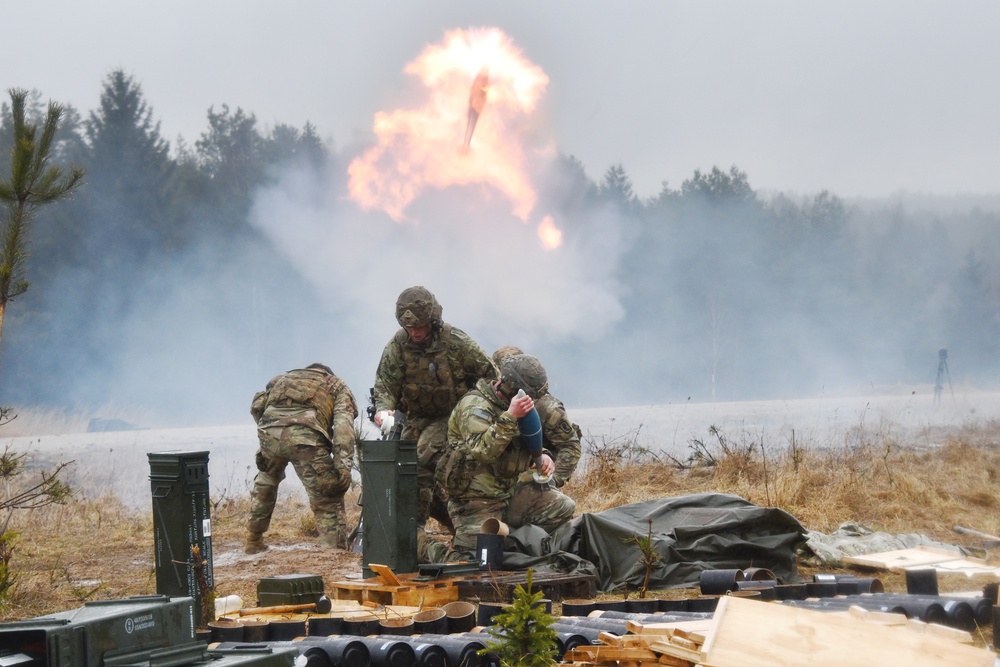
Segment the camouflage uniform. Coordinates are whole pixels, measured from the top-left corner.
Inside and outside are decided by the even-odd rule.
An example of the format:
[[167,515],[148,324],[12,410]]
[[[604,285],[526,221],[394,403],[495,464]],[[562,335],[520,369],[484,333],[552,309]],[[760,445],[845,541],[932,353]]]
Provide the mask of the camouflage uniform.
[[[351,483],[350,465],[354,455],[356,438],[353,423],[358,414],[358,407],[353,395],[345,383],[325,367],[315,364],[308,368],[289,371],[270,380],[265,389],[254,396],[250,412],[258,425],[259,448],[256,457],[257,472],[252,493],[252,504],[248,526],[252,542],[269,528],[280,482],[284,479],[286,466],[291,463],[306,490],[322,541],[327,546],[346,548],[344,495]],[[249,540],[247,552],[253,552]]]
[[[575,471],[582,453],[579,426],[570,422],[563,403],[547,392],[534,402],[542,424],[543,445],[553,458],[555,467],[551,482],[557,488],[563,487],[569,480]],[[516,516],[524,513],[535,503],[534,492],[539,486],[532,479],[533,472],[527,472],[520,475],[508,512]]]
[[447,444],[447,420],[455,404],[481,378],[496,379],[497,372],[488,356],[466,333],[446,323],[434,323],[429,340],[417,343],[412,340],[405,329],[400,329],[385,347],[378,366],[374,388],[375,410],[400,410],[406,417],[401,439],[416,441],[418,461],[418,527],[423,527],[428,517],[432,516],[446,527],[451,527],[445,496],[434,482],[434,471],[441,454]]
[[[442,550],[443,545],[426,545],[422,555],[427,561],[474,558],[476,539],[484,520],[497,517],[514,529],[531,523],[551,532],[572,518],[576,506],[573,500],[556,489],[552,482],[542,485],[533,481],[519,482],[525,472],[531,480],[532,456],[521,440],[516,419],[507,411],[508,402],[497,396],[491,380],[480,380],[475,389],[469,392],[454,409],[448,423],[448,451],[438,468],[438,479],[449,495],[448,509],[455,524],[456,531],[451,551]],[[560,475],[569,476],[579,457],[579,442],[577,438],[575,459],[571,451],[565,458]],[[572,443],[564,449],[573,450]]]
[[[579,426],[569,420],[563,403],[548,392],[547,383],[539,390],[541,394],[534,403],[541,421],[543,432],[543,442],[545,449],[553,455],[555,466],[553,481],[557,488],[563,487],[575,471],[582,453],[581,444],[582,433]],[[495,351],[492,358],[498,369],[506,356],[524,353],[520,348],[513,346],[504,346]],[[531,483],[531,473],[526,473],[521,476],[521,481]]]

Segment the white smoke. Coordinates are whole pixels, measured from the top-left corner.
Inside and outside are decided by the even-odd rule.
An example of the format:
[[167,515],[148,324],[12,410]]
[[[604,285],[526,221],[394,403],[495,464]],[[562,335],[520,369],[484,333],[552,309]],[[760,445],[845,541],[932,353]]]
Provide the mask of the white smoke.
[[364,356],[372,378],[381,349],[398,327],[394,319],[394,300],[409,285],[424,285],[436,295],[444,310],[444,319],[470,334],[489,352],[506,343],[530,348],[534,344],[597,339],[625,315],[615,274],[624,247],[618,224],[602,223],[592,215],[588,221],[561,220],[561,211],[549,211],[564,230],[563,245],[553,250],[544,249],[536,233],[536,222],[525,223],[510,213],[506,200],[486,186],[457,187],[425,193],[408,211],[415,223],[398,223],[381,213],[364,213],[345,197],[340,173],[324,179],[302,169],[285,171],[273,186],[258,192],[250,219],[327,299],[326,307],[348,325],[337,332],[337,339]]

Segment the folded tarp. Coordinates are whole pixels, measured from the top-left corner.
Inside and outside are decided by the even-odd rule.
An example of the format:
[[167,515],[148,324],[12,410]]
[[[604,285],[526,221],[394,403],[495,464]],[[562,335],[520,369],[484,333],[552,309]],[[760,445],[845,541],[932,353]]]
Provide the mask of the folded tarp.
[[[509,553],[504,555],[504,568],[541,566],[546,562],[564,571],[570,560],[579,565],[576,559],[559,558],[560,553],[569,553],[593,565],[599,591],[608,592],[624,589],[637,590],[642,586],[646,572],[635,537],[645,538],[651,532],[653,545],[660,557],[651,574],[649,588],[687,587],[699,584],[701,571],[709,569],[741,569],[753,566],[767,568],[785,582],[799,581],[795,563],[795,551],[805,540],[806,531],[794,517],[779,509],[759,507],[738,496],[723,494],[694,494],[684,496],[651,500],[613,508],[602,512],[582,515],[549,537],[542,531],[512,531],[504,550],[515,549],[528,558]],[[545,544],[525,544],[537,535],[545,536]]]

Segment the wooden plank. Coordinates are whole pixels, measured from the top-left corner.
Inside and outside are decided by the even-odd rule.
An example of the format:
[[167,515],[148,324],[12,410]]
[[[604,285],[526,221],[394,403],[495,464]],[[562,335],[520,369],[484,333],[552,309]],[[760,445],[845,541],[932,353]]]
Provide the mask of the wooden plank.
[[703,647],[703,664],[712,667],[773,667],[777,665],[807,665],[811,667],[857,667],[905,665],[909,667],[993,667],[995,657],[992,652],[963,644],[931,634],[920,634],[898,627],[865,622],[847,615],[837,615],[729,596],[721,598],[715,613],[716,629]]
[[927,623],[914,619],[908,619],[906,625],[908,629],[918,632],[932,634],[950,639],[961,643],[974,644],[974,639],[970,633],[959,629],[933,623]]
[[651,649],[632,647],[634,648],[621,648],[608,646],[600,647],[593,659],[598,662],[605,661],[637,660],[642,661],[656,661],[658,656]]
[[609,646],[621,646],[621,637],[612,633],[603,631],[598,634],[597,640]]
[[697,651],[699,647],[695,642],[689,639],[682,637],[673,637],[670,641],[671,645],[677,646],[688,649],[693,651]]
[[852,605],[848,609],[849,616],[868,622],[879,623],[885,625],[905,625],[908,619],[904,614],[887,612],[872,611],[856,605]]
[[402,582],[397,577],[390,567],[385,565],[371,563],[367,565],[371,571],[375,572],[384,583],[394,586],[402,586]]
[[711,618],[702,620],[682,621],[663,623],[641,623],[633,621],[627,621],[627,629],[635,635],[662,635],[671,636],[678,630],[682,630],[689,633],[697,633],[702,636],[709,634],[714,626],[714,622]]
[[668,655],[690,661],[696,663],[702,663],[705,656],[704,652],[675,645],[673,642],[665,641],[657,641],[650,644],[650,649],[654,652]]
[[983,559],[964,557],[958,552],[925,546],[919,546],[914,548],[854,556],[845,556],[842,560],[846,563],[860,566],[897,572],[904,572],[908,569],[931,568],[943,573],[961,572],[970,576],[974,574],[991,574],[1000,577],[1000,568],[994,567]]

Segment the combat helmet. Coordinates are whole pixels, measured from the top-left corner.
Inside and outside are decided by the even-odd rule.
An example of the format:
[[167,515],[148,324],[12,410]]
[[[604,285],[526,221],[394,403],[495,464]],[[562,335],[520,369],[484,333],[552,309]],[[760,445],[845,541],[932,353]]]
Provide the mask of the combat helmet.
[[501,359],[500,372],[500,389],[505,395],[512,396],[521,388],[532,398],[536,400],[547,392],[548,387],[546,370],[538,359],[530,354],[511,354]]
[[492,360],[495,366],[499,369],[504,358],[508,356],[519,354],[523,354],[523,350],[515,346],[510,345],[506,345],[497,349],[492,356]]
[[437,326],[442,325],[442,308],[432,293],[423,286],[415,286],[405,289],[396,300],[396,319],[402,327],[418,327],[426,325]]

